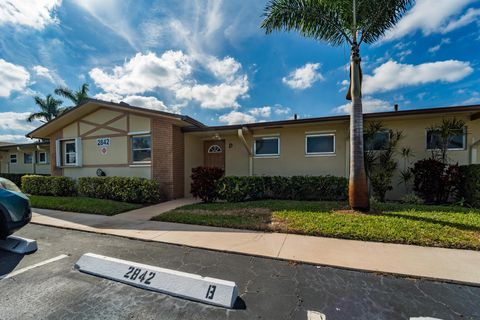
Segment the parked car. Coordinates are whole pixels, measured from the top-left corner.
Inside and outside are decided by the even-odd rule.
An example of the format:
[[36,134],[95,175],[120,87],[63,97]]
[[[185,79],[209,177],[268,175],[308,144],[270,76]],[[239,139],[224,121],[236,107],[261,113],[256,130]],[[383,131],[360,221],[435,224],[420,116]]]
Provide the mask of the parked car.
[[17,231],[31,221],[32,214],[29,200],[27,196],[21,192],[21,191],[14,183],[7,179],[0,178],[0,239],[4,239],[8,236]]

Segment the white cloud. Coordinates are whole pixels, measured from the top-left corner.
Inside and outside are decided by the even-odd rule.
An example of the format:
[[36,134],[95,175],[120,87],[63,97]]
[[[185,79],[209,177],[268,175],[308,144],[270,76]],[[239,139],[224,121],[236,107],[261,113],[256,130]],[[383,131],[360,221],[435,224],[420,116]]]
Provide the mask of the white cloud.
[[247,94],[249,88],[249,84],[247,76],[241,76],[230,82],[222,83],[218,85],[202,84],[196,84],[191,86],[187,85],[183,85],[176,90],[176,97],[180,99],[195,100],[199,102],[202,108],[211,109],[235,108],[240,107],[236,99],[243,97]]
[[474,91],[469,93],[470,97],[462,102],[462,104],[469,105],[480,104],[480,92]]
[[25,120],[30,116],[29,112],[16,113],[18,112],[0,112],[0,130],[18,131],[31,130],[37,127],[38,123],[35,122],[29,123]]
[[291,108],[287,107],[284,107],[280,105],[276,105],[274,111],[275,114],[280,116],[284,116],[290,114],[291,114],[292,111]]
[[86,11],[100,23],[125,40],[133,47],[137,49],[137,43],[139,39],[134,29],[130,25],[127,16],[129,13],[129,3],[121,0],[76,0],[75,3]]
[[404,87],[424,84],[438,81],[447,82],[454,82],[462,79],[471,74],[473,70],[469,63],[456,60],[450,60],[427,63],[417,65],[403,64],[390,60],[373,70],[373,75],[364,75],[363,92],[366,94],[377,92],[384,92]]
[[460,19],[450,21],[447,25],[443,28],[442,33],[446,33],[454,30],[467,25],[477,20],[478,17],[480,17],[480,9],[478,9],[470,8],[464,15],[459,18]]
[[[393,109],[392,105],[388,102],[383,100],[374,98],[366,96],[362,99],[363,107],[363,113],[370,113],[388,111],[392,111]],[[351,109],[351,102],[341,105],[332,110],[336,113],[350,113]]]
[[132,58],[125,62],[123,66],[115,66],[112,73],[108,73],[99,68],[92,69],[89,73],[90,77],[94,80],[97,86],[110,93],[123,94],[136,94],[154,90],[156,88],[171,88],[180,83],[191,73],[192,69],[188,56],[180,51],[167,51],[159,57],[153,53],[142,54],[138,53]]
[[291,88],[301,90],[309,88],[318,80],[324,80],[324,77],[317,71],[321,65],[320,63],[308,63],[303,66],[294,70],[286,77],[282,77],[282,82]]
[[271,116],[272,108],[269,106],[265,106],[263,107],[253,108],[248,111],[252,116],[257,117],[262,117],[267,118]]
[[32,68],[35,73],[38,77],[42,77],[48,80],[54,84],[56,84],[64,86],[66,85],[63,79],[61,79],[59,75],[54,71],[50,70],[49,69],[45,67],[40,65],[37,65]]
[[63,0],[2,0],[0,4],[0,25],[5,24],[21,25],[33,28],[39,30],[44,29],[48,24],[57,23],[59,22],[55,15],[55,11],[61,4]]
[[450,43],[450,39],[449,38],[445,38],[441,40],[440,43],[428,49],[428,50],[430,53],[434,53],[438,51],[444,44],[448,44]]
[[256,118],[250,114],[244,113],[237,111],[231,111],[230,113],[222,115],[219,117],[219,121],[223,123],[225,123],[229,125],[237,124],[252,123],[256,121]]
[[122,99],[122,101],[131,105],[159,111],[169,111],[169,110],[163,101],[159,100],[155,97],[149,96],[150,97],[140,96],[128,96]]
[[10,63],[0,58],[0,97],[9,97],[12,92],[17,91],[21,91],[25,90],[30,79],[30,75],[28,71],[24,67]]
[[25,135],[15,134],[0,134],[0,142],[6,142],[19,143],[23,143],[32,142],[32,140],[25,137]]
[[217,78],[224,79],[233,79],[234,75],[241,69],[241,64],[231,57],[226,56],[224,59],[220,60],[216,58],[212,58],[210,62],[208,62],[207,66],[210,70]]
[[35,72],[37,76],[46,78],[47,79],[53,83],[55,83],[55,82],[51,73],[49,69],[43,66],[37,65],[33,67],[33,69]]
[[171,112],[171,110],[166,106],[164,102],[152,96],[141,96],[137,95],[123,96],[115,94],[109,93],[100,93],[93,96],[97,99],[112,102],[118,103],[120,102],[124,102],[133,106],[145,108],[154,110]]
[[406,35],[415,33],[416,31],[421,30],[425,36],[434,33],[445,33],[465,25],[473,21],[475,17],[476,13],[472,12],[468,13],[456,21],[455,18],[465,7],[475,0],[418,0],[414,6],[397,24],[394,28],[387,32],[383,40],[388,41],[401,38]]
[[204,61],[208,65],[201,65],[223,82],[217,83],[199,83],[192,75],[196,60],[191,56],[180,51],[165,51],[160,57],[153,53],[144,54],[138,53],[131,59],[125,62],[123,66],[116,66],[110,73],[98,68],[92,69],[89,74],[97,86],[103,89],[105,93],[117,95],[137,95],[157,89],[166,89],[178,99],[177,104],[186,101],[197,101],[202,108],[212,109],[233,108],[239,107],[238,99],[246,96],[249,88],[248,76],[238,73],[242,66],[234,59],[228,56],[222,60],[210,56]]

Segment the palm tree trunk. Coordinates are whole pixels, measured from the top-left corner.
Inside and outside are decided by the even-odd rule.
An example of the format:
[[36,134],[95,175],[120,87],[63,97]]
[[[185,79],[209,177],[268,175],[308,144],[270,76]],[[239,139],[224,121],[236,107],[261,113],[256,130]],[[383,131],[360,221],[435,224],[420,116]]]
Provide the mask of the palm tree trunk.
[[364,162],[363,131],[363,117],[361,91],[361,79],[359,47],[355,42],[352,47],[351,58],[351,89],[352,105],[350,117],[350,166],[349,189],[349,204],[352,209],[363,211],[369,211],[370,207],[367,179]]

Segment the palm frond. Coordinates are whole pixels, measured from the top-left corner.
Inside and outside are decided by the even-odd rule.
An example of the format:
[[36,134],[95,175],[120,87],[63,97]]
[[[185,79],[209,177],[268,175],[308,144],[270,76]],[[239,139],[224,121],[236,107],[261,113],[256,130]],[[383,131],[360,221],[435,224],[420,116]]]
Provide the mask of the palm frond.
[[58,95],[68,99],[74,103],[76,104],[76,97],[74,93],[72,90],[66,87],[59,87],[54,90],[54,93]]
[[351,38],[349,35],[350,30],[342,19],[342,10],[336,5],[338,1],[312,0],[271,0],[265,8],[264,19],[261,25],[268,35],[274,31],[287,30],[295,30],[299,32],[304,36],[325,41],[336,46],[346,43],[352,43]]
[[403,16],[406,12],[415,2],[415,0],[365,0],[359,1],[358,14],[358,25],[361,36],[359,44],[363,42],[371,44],[378,40],[381,37],[385,35],[386,31],[392,28]]

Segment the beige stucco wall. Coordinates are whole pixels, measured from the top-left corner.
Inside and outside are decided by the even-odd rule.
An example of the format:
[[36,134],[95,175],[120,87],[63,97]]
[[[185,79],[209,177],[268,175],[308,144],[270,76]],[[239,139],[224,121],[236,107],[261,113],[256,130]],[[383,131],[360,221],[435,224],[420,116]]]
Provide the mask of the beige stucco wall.
[[[245,134],[249,146],[253,148],[253,142],[254,136],[278,135],[280,139],[280,155],[276,157],[253,157],[253,175],[281,175],[285,176],[300,175],[331,175],[349,177],[349,122],[344,122],[338,123],[298,126],[291,126],[274,129],[258,129]],[[398,168],[392,184],[394,190],[386,194],[389,199],[400,199],[406,191],[404,185],[400,184],[399,171],[404,169],[404,162],[399,151],[406,146],[412,149],[413,155],[410,159],[410,167],[416,161],[431,156],[431,151],[426,150],[426,129],[442,122],[442,116],[418,116],[399,119],[386,119],[381,121],[386,128],[403,131],[404,137],[399,144],[396,158],[398,162]],[[219,132],[221,138],[226,140],[225,156],[226,162],[226,175],[249,175],[249,163],[248,154],[236,134],[229,134],[223,135]],[[447,152],[451,162],[462,165],[472,163],[480,163],[480,144],[475,148],[470,148],[472,144],[480,139],[480,120],[471,122],[468,115],[452,115],[447,118],[454,117],[465,120],[467,129],[467,146],[465,150]],[[209,140],[212,136],[211,132],[202,136],[198,133],[185,133],[185,188],[187,196],[190,189],[190,176],[192,168],[203,164],[203,140]],[[305,136],[307,132],[335,133],[335,155],[305,156]],[[365,126],[369,125],[367,120]]]
[[[49,174],[51,173],[50,166],[50,159],[48,150],[39,150],[47,152],[47,163],[45,164],[35,163],[35,157],[32,164],[24,164],[24,153],[30,153],[34,154],[37,149],[33,147],[22,147],[21,150],[13,149],[0,153],[0,157],[2,157],[0,165],[0,173],[12,173],[21,174],[26,173]],[[17,154],[17,163],[10,163],[10,154]]]
[[[64,167],[64,175],[74,178],[86,176],[96,176],[96,170],[99,168],[106,172],[107,176],[136,176],[140,177],[151,178],[151,165],[146,165],[138,166],[130,162],[131,147],[129,142],[131,138],[128,132],[150,132],[151,127],[150,122],[150,118],[108,109],[100,109],[66,126],[62,131],[63,136],[62,139],[73,139],[81,136],[82,150],[82,167]],[[101,154],[101,148],[97,146],[97,138],[111,138],[111,145],[107,147],[107,154]],[[121,131],[116,131],[105,128],[99,126],[106,123],[110,126]],[[91,130],[96,128],[98,129],[92,132]]]
[[105,155],[100,152],[101,148],[97,146],[96,139],[86,139],[82,141],[83,159],[83,165],[93,165],[116,164],[128,164],[128,153],[130,152],[128,149],[128,136],[123,136],[121,137],[111,137],[111,145],[107,148],[107,152]]

